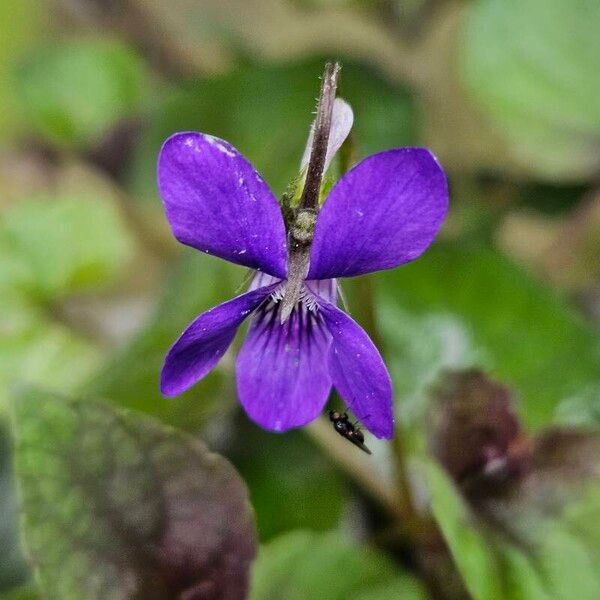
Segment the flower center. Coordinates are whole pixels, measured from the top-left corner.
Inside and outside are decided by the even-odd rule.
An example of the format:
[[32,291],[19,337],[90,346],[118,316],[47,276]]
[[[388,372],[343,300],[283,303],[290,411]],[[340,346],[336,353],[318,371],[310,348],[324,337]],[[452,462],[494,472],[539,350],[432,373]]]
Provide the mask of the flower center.
[[[303,285],[297,297],[294,308],[293,310],[301,304],[307,309],[312,312],[317,312],[318,308],[318,303],[313,292],[305,285]],[[285,296],[287,287],[286,289],[285,284],[278,287],[271,295],[271,300],[276,303],[282,302]]]
[[[319,299],[334,305],[337,303],[337,279],[326,279],[324,280],[303,280],[291,308],[290,313],[299,308],[305,309],[313,313],[317,313],[319,308]],[[279,283],[277,287],[270,295],[267,301],[263,302],[263,308],[267,305],[275,309],[280,316],[285,303],[284,300],[289,292],[288,280],[280,280],[270,275],[257,271],[249,287],[249,291]]]

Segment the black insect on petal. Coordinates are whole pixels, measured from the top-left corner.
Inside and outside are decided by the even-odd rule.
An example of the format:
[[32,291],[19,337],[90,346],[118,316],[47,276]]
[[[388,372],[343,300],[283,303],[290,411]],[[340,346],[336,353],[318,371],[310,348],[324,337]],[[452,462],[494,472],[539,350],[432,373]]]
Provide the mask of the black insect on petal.
[[333,424],[335,430],[343,437],[368,454],[372,454],[368,447],[364,443],[364,435],[359,427],[356,426],[356,423],[351,423],[347,414],[332,410],[329,410],[329,416],[330,420]]

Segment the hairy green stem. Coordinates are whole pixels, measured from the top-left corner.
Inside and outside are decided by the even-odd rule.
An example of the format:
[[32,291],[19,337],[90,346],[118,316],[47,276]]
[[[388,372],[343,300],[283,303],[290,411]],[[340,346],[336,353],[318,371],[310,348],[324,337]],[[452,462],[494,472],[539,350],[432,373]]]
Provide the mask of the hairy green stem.
[[325,164],[332,119],[333,108],[337,87],[337,81],[340,68],[340,64],[328,62],[325,66],[317,108],[311,152],[307,170],[306,179],[299,206],[299,210],[308,209],[318,212],[321,185]]

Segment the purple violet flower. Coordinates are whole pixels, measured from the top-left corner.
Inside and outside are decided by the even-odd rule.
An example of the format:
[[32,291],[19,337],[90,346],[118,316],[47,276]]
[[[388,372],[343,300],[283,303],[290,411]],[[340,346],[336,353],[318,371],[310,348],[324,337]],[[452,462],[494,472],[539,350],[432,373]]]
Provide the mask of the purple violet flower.
[[[447,212],[448,193],[445,175],[433,155],[425,148],[398,148],[371,155],[352,168],[333,186],[317,216],[305,270],[290,301],[292,264],[289,237],[278,200],[248,160],[227,142],[207,134],[186,132],[175,134],[164,143],[158,160],[158,183],[168,220],[176,238],[183,244],[256,271],[248,291],[201,314],[186,329],[167,354],[161,376],[161,392],[167,396],[179,395],[206,375],[226,352],[242,322],[250,318],[250,326],[236,363],[238,397],[249,417],[265,429],[281,432],[310,423],[322,412],[333,385],[358,419],[378,438],[393,437],[392,383],[382,357],[365,331],[337,306],[337,277],[352,277],[394,267],[418,258],[430,245]],[[352,110],[338,98],[330,111],[331,127],[322,173],[348,134],[352,125]],[[309,164],[308,150],[302,164]]]

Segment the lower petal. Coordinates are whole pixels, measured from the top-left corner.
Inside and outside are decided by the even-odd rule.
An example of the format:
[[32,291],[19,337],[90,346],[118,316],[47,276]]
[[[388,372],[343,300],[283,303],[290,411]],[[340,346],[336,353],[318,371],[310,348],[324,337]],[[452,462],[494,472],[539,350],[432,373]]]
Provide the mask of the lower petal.
[[251,291],[210,309],[196,318],[186,329],[167,353],[161,374],[161,392],[166,396],[175,396],[185,391],[206,375],[218,362],[230,345],[240,324],[256,309],[275,288],[277,284]]
[[238,356],[236,366],[238,393],[240,401],[251,419],[265,429],[280,432],[305,425],[315,419],[321,412],[327,400],[331,387],[331,381],[327,365],[330,336],[317,312],[309,309],[302,303],[295,308],[285,323],[281,324],[279,316],[280,302],[270,302],[260,309],[254,318],[243,346]]
[[379,438],[391,438],[393,434],[393,421],[392,386],[388,371],[379,352],[365,331],[345,313],[331,304],[321,302],[320,311],[332,337],[332,342],[328,358],[330,375],[334,386],[359,421],[374,435]]

